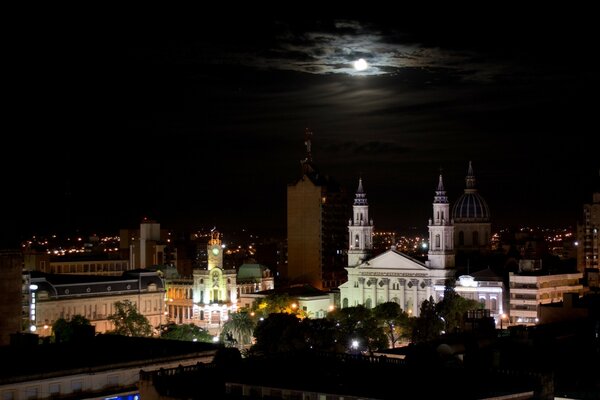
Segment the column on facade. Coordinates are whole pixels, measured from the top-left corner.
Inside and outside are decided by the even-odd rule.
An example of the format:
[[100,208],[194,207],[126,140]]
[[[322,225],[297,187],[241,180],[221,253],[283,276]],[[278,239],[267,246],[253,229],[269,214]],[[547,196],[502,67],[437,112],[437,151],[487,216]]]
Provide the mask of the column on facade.
[[405,286],[406,282],[405,279],[398,279],[399,285],[399,300],[402,310],[406,311],[408,310],[405,310],[406,305],[405,304]]
[[363,277],[359,278],[358,277],[360,292],[359,304],[365,304],[365,278],[361,278]]
[[390,289],[389,286],[390,279],[388,278],[383,278],[382,280],[384,284],[385,288],[385,293],[384,291],[385,296],[384,298],[385,302],[389,302],[390,301],[389,290]]
[[412,285],[413,305],[413,315],[417,317],[419,316],[420,308],[418,302],[418,286],[419,282],[416,278],[411,280]]
[[377,278],[370,278],[370,280],[372,287],[372,307],[375,307],[377,304]]
[[425,279],[424,282],[426,286],[426,299],[429,300],[431,296],[431,291],[432,281],[429,279]]

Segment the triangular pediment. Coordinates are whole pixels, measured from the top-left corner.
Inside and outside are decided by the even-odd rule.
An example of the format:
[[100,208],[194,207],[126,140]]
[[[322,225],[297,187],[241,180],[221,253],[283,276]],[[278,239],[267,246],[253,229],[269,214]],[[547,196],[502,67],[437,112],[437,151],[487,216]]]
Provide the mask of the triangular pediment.
[[356,268],[363,270],[369,270],[373,269],[384,270],[398,270],[425,271],[429,270],[424,263],[396,250],[389,250],[361,264]]

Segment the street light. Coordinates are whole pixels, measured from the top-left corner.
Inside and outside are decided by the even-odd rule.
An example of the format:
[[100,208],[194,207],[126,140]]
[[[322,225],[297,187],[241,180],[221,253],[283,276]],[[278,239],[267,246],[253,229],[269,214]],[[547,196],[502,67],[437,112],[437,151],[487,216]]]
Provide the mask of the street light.
[[504,313],[500,315],[500,327],[502,331],[503,328],[503,320],[507,318],[507,315]]
[[355,354],[358,350],[359,342],[357,339],[353,339],[351,343],[351,347],[354,353],[355,351]]

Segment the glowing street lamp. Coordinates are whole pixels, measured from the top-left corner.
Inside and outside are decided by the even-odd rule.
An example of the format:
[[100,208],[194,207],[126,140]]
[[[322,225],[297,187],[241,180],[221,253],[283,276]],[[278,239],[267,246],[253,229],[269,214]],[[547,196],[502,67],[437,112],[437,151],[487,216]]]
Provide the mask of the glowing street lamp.
[[502,331],[503,327],[503,323],[504,319],[508,318],[506,317],[508,316],[504,313],[500,315],[500,328]]
[[351,347],[354,352],[357,352],[358,350],[359,345],[359,341],[355,339],[353,339],[351,343]]

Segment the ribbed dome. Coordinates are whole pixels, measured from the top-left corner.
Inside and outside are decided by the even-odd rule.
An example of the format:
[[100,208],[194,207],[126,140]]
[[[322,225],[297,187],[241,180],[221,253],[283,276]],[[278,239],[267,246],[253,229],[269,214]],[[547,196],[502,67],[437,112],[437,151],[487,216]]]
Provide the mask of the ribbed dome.
[[488,206],[486,202],[481,195],[474,190],[468,190],[468,188],[462,196],[457,200],[453,207],[452,216],[455,222],[489,222],[490,218],[490,214]]
[[475,186],[475,181],[476,183],[471,161],[469,164],[467,175],[465,179],[466,184],[466,188],[463,195],[457,200],[453,208],[452,213],[453,220],[456,222],[490,222],[490,215],[488,206],[485,200],[479,195]]

